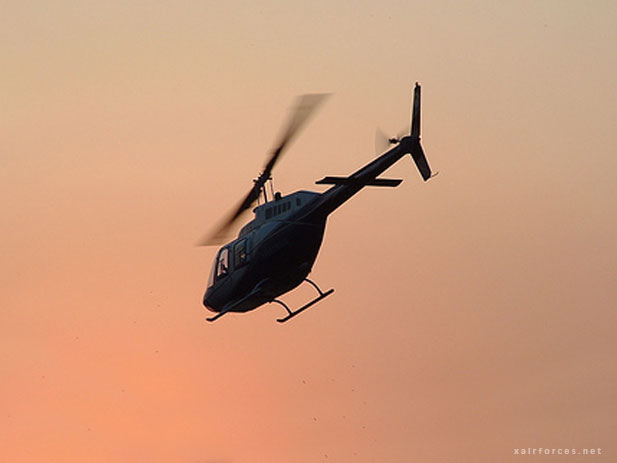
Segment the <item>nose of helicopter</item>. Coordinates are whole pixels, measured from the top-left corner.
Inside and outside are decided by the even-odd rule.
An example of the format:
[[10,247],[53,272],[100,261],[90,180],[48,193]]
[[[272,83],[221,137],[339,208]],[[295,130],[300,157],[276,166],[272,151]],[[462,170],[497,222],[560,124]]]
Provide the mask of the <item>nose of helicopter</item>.
[[210,288],[208,288],[205,293],[203,299],[203,305],[209,310],[213,312],[217,312],[216,311],[212,305]]

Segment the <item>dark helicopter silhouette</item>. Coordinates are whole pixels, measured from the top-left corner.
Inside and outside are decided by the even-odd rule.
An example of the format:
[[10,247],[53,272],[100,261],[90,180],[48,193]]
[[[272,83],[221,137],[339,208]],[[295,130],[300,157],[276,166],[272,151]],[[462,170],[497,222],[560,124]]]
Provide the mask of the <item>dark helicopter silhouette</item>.
[[[307,278],[317,257],[323,238],[328,216],[365,186],[397,187],[403,180],[377,177],[406,154],[411,155],[424,181],[432,177],[430,168],[420,143],[420,85],[415,83],[410,135],[388,140],[394,147],[347,177],[327,176],[315,183],[333,186],[323,193],[300,191],[283,196],[276,192],[269,200],[266,190],[266,183],[271,180],[272,169],[293,137],[327,95],[306,95],[301,98],[281,141],[245,198],[216,231],[198,244],[205,245],[219,244],[240,216],[263,196],[264,202],[253,209],[255,217],[241,229],[237,238],[221,247],[214,260],[203,301],[206,308],[217,313],[207,321],[213,321],[230,312],[247,312],[267,303],[276,302],[286,309],[288,315],[276,321],[285,322],[332,293],[333,289],[324,292],[312,281]],[[306,281],[319,293],[314,299],[294,311],[277,298]]]

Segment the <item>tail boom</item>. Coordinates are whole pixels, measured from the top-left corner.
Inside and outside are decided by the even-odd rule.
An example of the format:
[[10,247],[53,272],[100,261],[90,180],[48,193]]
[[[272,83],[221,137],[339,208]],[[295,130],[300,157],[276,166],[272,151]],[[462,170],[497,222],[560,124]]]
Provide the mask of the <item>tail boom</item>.
[[320,184],[329,184],[333,186],[322,194],[316,202],[312,213],[325,217],[331,213],[363,188],[367,186],[397,186],[400,182],[399,180],[378,178],[378,176],[404,156],[410,154],[416,165],[424,181],[428,180],[433,175],[420,142],[420,85],[416,82],[412,108],[411,134],[400,139],[397,145],[347,177],[339,177],[329,176],[316,182]]

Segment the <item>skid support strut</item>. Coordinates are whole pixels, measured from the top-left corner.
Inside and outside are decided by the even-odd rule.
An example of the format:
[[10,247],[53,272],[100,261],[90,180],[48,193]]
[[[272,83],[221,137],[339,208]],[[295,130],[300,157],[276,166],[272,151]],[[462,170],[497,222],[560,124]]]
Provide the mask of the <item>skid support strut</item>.
[[288,313],[288,315],[284,317],[276,320],[280,323],[283,323],[294,317],[300,313],[331,294],[335,291],[333,288],[323,292],[321,290],[316,283],[307,278],[303,279],[310,284],[316,289],[319,294],[316,298],[310,301],[295,311],[290,310],[290,308],[283,302],[279,300],[275,299],[272,302],[278,303],[284,307]]

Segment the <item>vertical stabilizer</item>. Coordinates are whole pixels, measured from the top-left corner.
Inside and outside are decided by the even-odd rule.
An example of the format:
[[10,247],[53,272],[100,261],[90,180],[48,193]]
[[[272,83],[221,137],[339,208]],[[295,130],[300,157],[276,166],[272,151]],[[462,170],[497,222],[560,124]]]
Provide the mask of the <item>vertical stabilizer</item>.
[[421,88],[420,86],[416,81],[414,91],[413,105],[411,127],[411,136],[418,138],[420,137],[421,107]]
[[421,88],[420,86],[416,81],[414,91],[411,127],[411,132],[410,136],[411,140],[410,149],[410,153],[424,181],[427,181],[432,175],[431,169],[429,165],[420,142],[421,112]]

